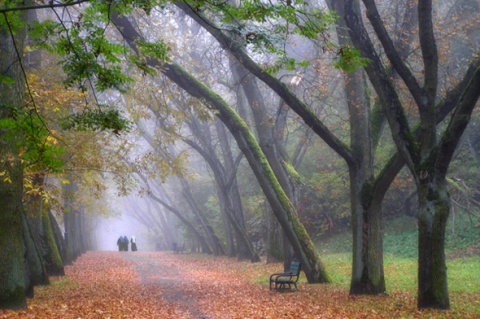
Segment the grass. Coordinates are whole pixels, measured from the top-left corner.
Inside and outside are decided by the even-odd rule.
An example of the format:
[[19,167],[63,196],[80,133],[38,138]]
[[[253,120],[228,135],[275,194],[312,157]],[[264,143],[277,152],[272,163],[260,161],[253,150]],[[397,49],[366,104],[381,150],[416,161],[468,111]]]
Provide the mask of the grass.
[[[384,268],[387,292],[386,296],[349,296],[356,302],[344,307],[356,307],[359,312],[367,310],[382,314],[397,312],[394,316],[405,318],[480,318],[480,253],[479,244],[480,233],[479,222],[468,219],[457,219],[455,225],[449,224],[447,230],[446,239],[447,267],[449,294],[451,310],[447,311],[423,311],[416,309],[417,287],[418,283],[417,274],[417,241],[416,220],[409,218],[403,217],[387,223],[384,239]],[[328,274],[333,280],[332,284],[311,288],[303,274],[300,280],[300,284],[305,291],[314,290],[313,297],[325,289],[325,295],[338,297],[338,291],[342,291],[346,296],[349,292],[352,267],[352,241],[350,232],[346,231],[318,242],[317,246]],[[268,285],[267,277],[264,272],[263,277],[257,275],[257,283]],[[282,264],[278,263],[276,271],[281,270]]]
[[[417,258],[417,253],[418,239],[416,219],[405,216],[404,216],[385,222],[384,239],[384,255],[391,254],[406,258]],[[466,250],[473,246],[480,246],[480,219],[470,217],[465,214],[458,214],[457,212],[454,223],[451,217],[447,223],[446,236],[446,253],[449,254],[462,250]],[[317,242],[318,249],[322,255],[334,253],[351,253],[352,249],[351,229],[344,229],[331,236],[320,238]]]
[[[455,224],[450,220],[447,226],[446,246],[447,262],[449,292],[480,292],[480,285],[477,280],[480,276],[480,256],[478,252],[480,233],[479,220],[473,220],[465,215],[457,214]],[[386,222],[384,238],[384,267],[387,291],[417,291],[417,239],[416,220],[405,216]],[[335,285],[339,285],[342,289],[348,289],[350,283],[352,254],[352,240],[350,231],[346,230],[318,242],[317,246],[324,264]]]

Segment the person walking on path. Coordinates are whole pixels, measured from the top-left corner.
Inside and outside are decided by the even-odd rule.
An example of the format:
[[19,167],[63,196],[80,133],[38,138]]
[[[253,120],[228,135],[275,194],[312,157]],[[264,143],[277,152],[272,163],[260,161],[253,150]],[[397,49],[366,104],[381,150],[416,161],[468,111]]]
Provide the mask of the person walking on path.
[[133,251],[137,251],[136,239],[134,235],[132,235],[130,240],[131,244],[131,250]]
[[128,251],[128,247],[129,241],[127,237],[125,236],[120,236],[118,240],[117,239],[117,244],[119,248],[119,251]]

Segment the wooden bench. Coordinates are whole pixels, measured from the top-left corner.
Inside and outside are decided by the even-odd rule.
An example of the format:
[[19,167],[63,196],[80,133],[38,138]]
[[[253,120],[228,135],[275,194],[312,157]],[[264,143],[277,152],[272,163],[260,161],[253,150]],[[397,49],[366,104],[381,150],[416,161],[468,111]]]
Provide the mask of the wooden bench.
[[297,286],[296,284],[299,278],[301,269],[301,263],[298,261],[292,261],[288,272],[280,273],[275,273],[270,276],[270,290],[274,289],[282,291],[287,290],[292,290],[292,285],[297,291]]
[[173,252],[176,253],[182,253],[184,252],[186,247],[185,248],[185,244],[184,242],[182,246],[177,246],[176,242],[173,246]]

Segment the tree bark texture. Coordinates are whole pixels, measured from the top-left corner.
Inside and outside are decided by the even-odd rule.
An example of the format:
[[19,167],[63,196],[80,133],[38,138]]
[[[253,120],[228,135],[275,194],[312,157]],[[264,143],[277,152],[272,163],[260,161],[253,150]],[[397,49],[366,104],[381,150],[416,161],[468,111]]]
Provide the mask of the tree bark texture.
[[[26,308],[26,264],[25,255],[26,249],[24,241],[24,216],[22,203],[23,191],[23,169],[18,154],[17,139],[22,137],[13,136],[9,130],[3,128],[0,132],[0,171],[3,175],[0,179],[0,293],[0,308],[17,309]],[[15,109],[22,109],[24,104],[24,77],[22,73],[21,65],[25,36],[24,30],[20,30],[14,35],[7,29],[0,28],[0,74],[13,80],[14,84],[6,84],[0,81],[0,119],[15,119]]]
[[449,300],[447,280],[447,271],[445,255],[445,234],[446,224],[449,216],[450,202],[449,196],[445,182],[436,186],[431,183],[422,184],[419,188],[419,192],[418,245],[418,304],[420,308],[432,308],[449,309]]
[[31,230],[27,222],[25,217],[24,220],[24,232],[23,236],[25,244],[26,250],[26,256],[25,254],[26,262],[26,296],[30,298],[34,298],[34,286],[41,285],[45,285],[49,284],[49,280],[47,272],[44,266],[44,261],[38,248],[38,247],[33,238]]
[[[43,203],[43,197],[39,194],[31,194],[27,199],[26,209],[27,221],[32,235],[42,257],[48,274],[57,276],[60,275],[64,275],[63,263],[57,245],[50,220],[50,215],[48,209]],[[45,174],[41,172],[34,176],[32,183],[34,187],[41,191],[44,189]]]

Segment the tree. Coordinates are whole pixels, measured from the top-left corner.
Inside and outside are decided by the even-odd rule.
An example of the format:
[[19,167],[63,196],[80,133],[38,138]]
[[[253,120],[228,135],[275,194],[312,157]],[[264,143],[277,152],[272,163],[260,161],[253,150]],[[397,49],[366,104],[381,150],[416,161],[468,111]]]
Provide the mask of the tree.
[[[353,218],[354,250],[351,293],[383,293],[385,289],[383,270],[380,208],[372,211],[376,214],[372,214],[364,207],[365,189],[369,186],[373,173],[373,153],[370,126],[370,110],[365,94],[365,85],[361,87],[362,75],[359,71],[348,79],[349,91],[355,90],[355,97],[349,100],[351,131],[351,141],[349,146],[336,136],[328,128],[304,102],[279,79],[267,72],[249,56],[244,48],[235,39],[224,32],[206,17],[187,4],[181,3],[176,5],[180,8],[215,37],[222,47],[235,57],[239,64],[266,84],[294,111],[303,119],[308,126],[334,150],[337,154],[343,158],[349,167],[351,208]],[[278,170],[279,176],[286,175]],[[289,182],[284,182],[281,186],[285,185]]]
[[[329,279],[312,241],[306,232],[288,198],[280,186],[263,154],[250,131],[244,122],[222,98],[193,77],[181,67],[174,63],[150,59],[148,62],[151,67],[161,66],[161,72],[194,97],[200,98],[207,101],[209,105],[217,111],[217,116],[228,128],[236,140],[239,147],[247,159],[287,236],[302,263],[309,282],[327,282]],[[139,34],[133,27],[126,17],[113,12],[112,21],[121,28],[122,34],[132,49],[138,52],[135,42],[142,39]]]
[[5,14],[1,16],[0,25],[0,120],[2,124],[0,131],[0,171],[2,176],[0,180],[0,203],[1,207],[0,220],[0,280],[2,284],[0,288],[0,308],[8,308],[17,309],[26,307],[26,286],[27,278],[25,266],[25,254],[24,229],[25,220],[22,200],[23,192],[23,169],[19,158],[21,136],[15,136],[12,123],[17,117],[17,112],[21,112],[24,105],[24,96],[25,80],[20,59],[24,49],[25,32],[23,28],[12,31],[13,14]]
[[[419,308],[434,308],[449,309],[449,303],[444,246],[445,242],[445,228],[448,217],[450,204],[446,180],[447,171],[455,149],[469,121],[471,113],[479,97],[480,73],[480,59],[473,59],[460,81],[460,85],[453,86],[446,94],[440,97],[438,87],[438,55],[434,31],[433,12],[433,3],[428,0],[418,2],[418,38],[420,42],[422,57],[423,77],[416,76],[401,58],[384,25],[375,3],[369,0],[363,1],[370,22],[390,62],[403,81],[416,104],[419,115],[419,130],[417,135],[413,133],[412,124],[407,121],[406,111],[399,98],[399,94],[391,79],[387,76],[386,67],[372,43],[362,20],[359,2],[354,0],[345,1],[345,18],[353,43],[371,63],[365,67],[368,76],[380,99],[389,123],[392,135],[399,152],[415,179],[419,201],[419,227],[418,304]],[[454,108],[452,115],[443,131],[439,133],[437,127],[439,115],[437,110],[449,105]],[[419,83],[423,79],[423,86]]]
[[[349,166],[351,188],[353,239],[353,262],[350,294],[373,294],[384,293],[386,289],[383,266],[383,233],[382,201],[390,184],[403,165],[403,161],[395,154],[388,163],[380,163],[375,160],[376,149],[385,123],[385,119],[380,103],[375,103],[370,111],[370,98],[367,94],[367,88],[368,84],[363,70],[359,69],[354,72],[344,74],[345,82],[345,90],[349,107],[351,132],[350,147],[357,155],[357,164]],[[401,47],[400,54],[405,57],[410,48],[410,41],[413,25],[415,4],[411,0],[407,5],[400,22],[401,23],[399,35],[395,39],[397,45]],[[342,47],[347,47],[352,45],[344,19],[344,1],[328,1],[329,7],[337,12],[339,16],[337,32],[339,41]],[[383,165],[383,169],[378,174],[374,174],[373,166],[374,160],[377,165]]]

